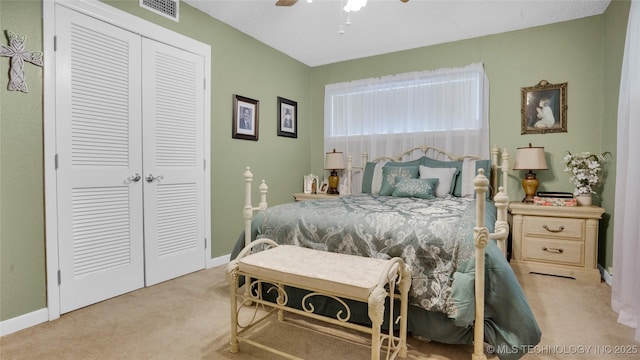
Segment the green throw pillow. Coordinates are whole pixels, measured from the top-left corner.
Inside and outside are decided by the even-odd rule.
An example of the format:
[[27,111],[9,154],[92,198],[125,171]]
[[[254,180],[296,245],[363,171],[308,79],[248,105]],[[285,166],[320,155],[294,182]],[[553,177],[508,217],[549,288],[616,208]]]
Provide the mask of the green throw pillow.
[[[384,162],[367,162],[364,169],[362,179],[362,186],[361,193],[373,194],[379,189],[374,189],[374,179],[376,166],[379,164],[384,166],[395,167],[411,167],[418,166],[422,163],[423,159],[417,159],[412,161],[402,162],[396,162],[392,161]],[[377,184],[381,184],[379,181]]]
[[435,178],[419,179],[397,178],[395,189],[391,195],[395,197],[414,197],[426,199],[435,199],[435,190],[439,179]]
[[403,178],[409,178],[414,179],[418,178],[419,170],[418,166],[405,167],[407,166],[388,166],[386,165],[382,168],[383,172],[383,176],[382,185],[380,190],[379,195],[386,196],[392,195],[395,187],[396,182],[398,177]]
[[362,182],[362,193],[372,194],[372,184],[376,163],[372,162],[367,162],[363,173]]

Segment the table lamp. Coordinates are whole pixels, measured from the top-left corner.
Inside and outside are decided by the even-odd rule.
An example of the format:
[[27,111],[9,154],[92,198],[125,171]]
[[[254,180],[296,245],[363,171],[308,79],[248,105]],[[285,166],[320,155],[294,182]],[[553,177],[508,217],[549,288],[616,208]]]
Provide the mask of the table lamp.
[[344,158],[342,152],[337,152],[334,148],[333,151],[326,153],[325,164],[325,170],[331,170],[330,176],[328,178],[328,187],[327,194],[339,194],[338,187],[339,182],[339,178],[336,170],[340,170],[345,168]]
[[515,163],[513,169],[516,170],[530,170],[527,172],[522,180],[522,186],[526,195],[522,202],[530,203],[534,202],[533,198],[536,193],[539,183],[533,170],[544,170],[548,169],[545,157],[544,147],[532,147],[531,142],[528,147],[517,148]]

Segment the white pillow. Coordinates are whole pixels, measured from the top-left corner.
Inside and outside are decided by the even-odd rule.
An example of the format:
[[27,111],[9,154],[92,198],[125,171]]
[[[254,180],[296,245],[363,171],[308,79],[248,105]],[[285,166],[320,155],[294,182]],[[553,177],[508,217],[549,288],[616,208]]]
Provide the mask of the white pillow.
[[435,178],[439,179],[435,192],[436,197],[443,197],[451,193],[452,185],[454,181],[454,177],[458,170],[457,168],[433,168],[420,165],[419,167],[420,175],[420,179]]
[[463,162],[462,169],[460,176],[462,176],[461,191],[461,197],[471,196],[475,194],[475,188],[473,183],[475,179],[476,173],[476,160],[465,158]]
[[381,189],[383,177],[383,169],[382,171],[383,166],[388,162],[386,161],[380,161],[375,164],[372,180],[371,191],[372,194],[379,194],[380,189]]

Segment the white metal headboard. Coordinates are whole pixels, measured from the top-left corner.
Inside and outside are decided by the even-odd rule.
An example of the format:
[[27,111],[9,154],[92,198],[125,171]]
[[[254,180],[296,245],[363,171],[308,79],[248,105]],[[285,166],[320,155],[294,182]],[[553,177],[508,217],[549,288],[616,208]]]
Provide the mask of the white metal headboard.
[[[407,150],[397,156],[384,156],[371,160],[371,162],[389,161],[398,162],[405,161],[415,157],[416,153],[420,155],[418,158],[424,156],[443,161],[457,161],[466,159],[481,160],[483,157],[476,155],[455,155],[437,147],[426,145]],[[489,173],[491,197],[492,199],[497,190],[500,178],[504,179],[503,184],[504,192],[507,193],[507,184],[508,162],[509,156],[506,148],[501,150],[496,144],[491,148],[491,173]],[[369,161],[367,152],[363,152],[361,159],[361,166],[353,166],[353,158],[351,154],[347,154],[347,194],[351,194],[353,177],[354,172],[363,172],[366,165]]]

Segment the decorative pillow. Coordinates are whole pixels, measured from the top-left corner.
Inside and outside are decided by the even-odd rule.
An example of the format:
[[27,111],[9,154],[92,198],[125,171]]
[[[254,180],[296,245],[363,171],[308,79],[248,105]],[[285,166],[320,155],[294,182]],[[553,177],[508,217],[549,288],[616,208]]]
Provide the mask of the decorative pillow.
[[372,182],[373,180],[376,163],[372,162],[367,162],[364,169],[362,179],[362,193],[372,194]]
[[391,195],[395,197],[414,197],[426,199],[431,199],[435,198],[435,190],[439,179],[435,178],[423,179],[419,179],[397,178],[395,189]]
[[437,178],[439,180],[435,190],[436,197],[443,197],[453,192],[453,188],[455,184],[455,177],[458,173],[458,169],[454,167],[450,168],[433,168],[420,165],[419,170],[421,179]]
[[387,165],[391,167],[417,167],[422,163],[422,159],[412,160],[413,161],[401,162],[386,161],[368,162],[366,163],[362,178],[362,193],[374,194],[378,194],[381,188],[382,182],[382,168]]
[[[456,161],[443,161],[434,159],[427,157],[423,157],[423,166],[431,168],[453,168],[457,169],[451,184],[452,185],[451,189],[449,193],[455,196],[461,196],[461,193],[460,189],[456,189],[457,180],[461,177],[458,175],[462,172],[463,162],[462,160]],[[441,178],[439,187],[443,183]],[[460,186],[461,189],[461,183]]]
[[[433,168],[454,168],[458,169],[458,173],[453,184],[454,185],[451,194],[458,197],[469,195],[465,189],[464,193],[467,195],[463,195],[463,179],[468,179],[465,169],[469,169],[469,167],[465,167],[465,163],[463,160],[455,161],[443,161],[434,159],[427,157],[422,157],[423,162],[422,165]],[[490,160],[470,160],[475,163],[475,170],[473,173],[472,177],[475,177],[478,169],[483,168],[487,177],[490,175]]]
[[[475,188],[473,184],[475,178],[478,173],[478,169],[482,168],[486,177],[490,178],[490,160],[478,160],[464,159],[461,173],[457,177],[456,188],[454,191],[454,196],[459,189],[460,191],[460,196],[464,197],[467,196],[475,196]],[[487,191],[487,198],[489,198],[491,192]]]
[[422,164],[423,163],[423,159],[422,158],[414,160],[401,162],[391,161],[390,161],[385,164],[385,166],[400,167],[407,167],[418,166]]
[[385,166],[381,169],[383,170],[382,185],[378,195],[388,196],[393,194],[396,182],[399,178],[409,178],[414,179],[418,178],[419,170],[418,166]]
[[[460,196],[463,197],[474,195],[475,189],[473,182],[475,178],[475,174],[476,160],[465,158],[463,161],[462,169],[457,179],[459,179],[461,184],[460,191]],[[455,188],[454,191],[455,194]]]
[[374,171],[371,188],[372,192],[372,194],[379,194],[380,189],[381,189],[383,177],[383,169],[382,171],[385,162],[380,162],[376,164]]

